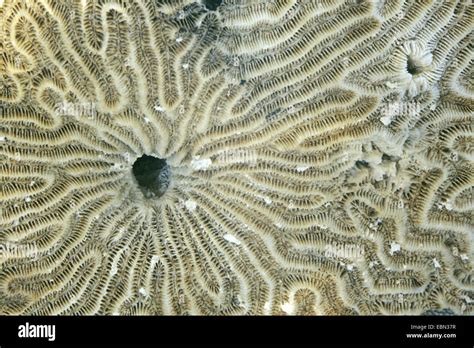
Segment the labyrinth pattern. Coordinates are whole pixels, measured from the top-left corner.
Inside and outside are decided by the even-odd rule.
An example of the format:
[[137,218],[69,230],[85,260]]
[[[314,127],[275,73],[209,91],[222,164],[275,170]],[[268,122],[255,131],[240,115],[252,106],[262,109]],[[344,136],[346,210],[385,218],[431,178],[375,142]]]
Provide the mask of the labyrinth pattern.
[[[162,315],[294,315],[473,314],[474,148],[474,4],[469,0],[224,0],[211,6],[211,1],[183,0],[0,0],[0,315]],[[144,155],[165,159],[169,167],[169,186],[161,197],[148,197],[141,191],[131,170],[135,161]]]

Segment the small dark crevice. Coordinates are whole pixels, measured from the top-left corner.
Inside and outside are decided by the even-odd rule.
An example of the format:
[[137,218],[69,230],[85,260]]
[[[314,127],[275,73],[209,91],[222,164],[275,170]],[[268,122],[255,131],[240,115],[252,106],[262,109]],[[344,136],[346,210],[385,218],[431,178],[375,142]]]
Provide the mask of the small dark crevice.
[[276,119],[279,115],[281,111],[281,108],[278,108],[272,111],[268,114],[266,116],[266,121],[269,122],[270,122]]
[[423,70],[422,67],[416,64],[415,60],[414,60],[410,57],[408,57],[407,64],[407,71],[412,75],[417,75],[421,73],[422,73]]
[[390,155],[383,153],[382,157],[382,161],[388,161],[397,162],[401,159],[399,158],[401,157],[397,156]]
[[359,168],[365,168],[363,167],[367,168],[370,167],[368,162],[364,160],[357,160],[355,163],[356,167]]

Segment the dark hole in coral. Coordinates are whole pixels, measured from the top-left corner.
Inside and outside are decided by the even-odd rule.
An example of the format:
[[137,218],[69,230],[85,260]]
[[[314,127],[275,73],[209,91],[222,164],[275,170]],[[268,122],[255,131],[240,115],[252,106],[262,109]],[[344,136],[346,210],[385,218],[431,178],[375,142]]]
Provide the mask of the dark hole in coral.
[[363,160],[357,160],[355,163],[355,165],[359,168],[363,168],[363,167],[367,168],[369,167],[369,163],[367,161]]
[[384,153],[382,156],[382,161],[389,161],[396,162],[400,160],[401,158],[397,156],[388,155]]
[[421,73],[422,72],[422,68],[418,65],[416,63],[410,56],[407,61],[407,71],[412,75],[416,75]]
[[223,0],[203,0],[203,2],[205,6],[208,10],[214,11],[221,5]]
[[443,153],[447,154],[451,152],[451,149],[446,147],[442,147],[441,150]]
[[132,171],[139,187],[145,196],[146,198],[161,197],[166,191],[169,185],[170,168],[165,159],[162,159],[147,155],[143,155],[137,159],[133,165]]
[[266,121],[269,122],[270,122],[278,118],[280,111],[281,113],[281,108],[278,108],[272,111],[268,114],[266,116]]

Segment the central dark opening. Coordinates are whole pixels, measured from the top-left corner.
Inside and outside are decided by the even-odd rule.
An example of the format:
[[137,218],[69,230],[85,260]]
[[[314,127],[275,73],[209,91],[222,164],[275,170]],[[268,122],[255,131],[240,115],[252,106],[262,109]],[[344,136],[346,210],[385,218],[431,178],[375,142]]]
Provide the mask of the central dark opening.
[[140,189],[146,198],[159,198],[165,193],[169,185],[170,177],[170,168],[166,161],[166,160],[147,155],[143,155],[134,162],[132,171]]
[[203,0],[203,2],[205,6],[208,10],[214,11],[221,5],[223,0]]
[[415,63],[417,62],[410,57],[408,57],[407,64],[407,71],[412,75],[416,75],[421,73],[422,71],[422,67],[421,67]]

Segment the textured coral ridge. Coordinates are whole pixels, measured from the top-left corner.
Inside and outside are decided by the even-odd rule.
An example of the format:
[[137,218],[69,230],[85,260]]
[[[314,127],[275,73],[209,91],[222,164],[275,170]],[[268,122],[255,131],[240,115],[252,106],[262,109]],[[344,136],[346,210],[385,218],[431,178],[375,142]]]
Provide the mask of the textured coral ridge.
[[[204,3],[188,0],[87,0],[3,0],[1,5],[0,130],[0,304],[0,314],[349,314],[474,313],[472,236],[474,199],[473,140],[473,39],[474,7],[471,1],[226,0],[215,10],[207,9]],[[169,169],[169,186],[161,197],[145,197],[132,174],[133,161],[144,155],[166,159]]]

